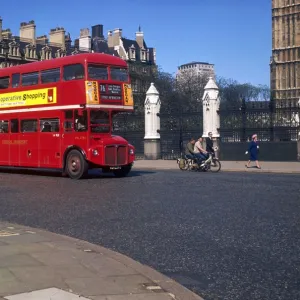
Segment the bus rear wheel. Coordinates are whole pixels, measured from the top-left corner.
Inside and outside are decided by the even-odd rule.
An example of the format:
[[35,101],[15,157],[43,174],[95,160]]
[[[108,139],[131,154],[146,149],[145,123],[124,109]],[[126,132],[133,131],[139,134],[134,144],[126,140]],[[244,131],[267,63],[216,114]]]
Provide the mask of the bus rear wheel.
[[68,153],[66,161],[66,166],[65,168],[68,175],[71,179],[80,179],[86,176],[88,172],[88,164],[81,153],[77,150],[72,150]]
[[132,166],[130,165],[125,165],[127,166],[122,166],[121,169],[115,170],[113,172],[116,177],[126,177],[129,173],[131,170]]

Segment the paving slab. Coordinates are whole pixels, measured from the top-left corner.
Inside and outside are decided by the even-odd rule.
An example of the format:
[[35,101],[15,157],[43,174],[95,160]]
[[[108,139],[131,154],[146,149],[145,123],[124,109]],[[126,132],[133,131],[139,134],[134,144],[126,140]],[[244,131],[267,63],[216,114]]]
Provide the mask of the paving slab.
[[[245,168],[246,160],[244,161],[221,161],[221,171],[234,172],[240,172],[263,173],[281,173],[300,174],[300,162],[273,162],[259,161],[261,169],[255,168],[253,162],[250,168]],[[134,162],[134,169],[139,170],[147,169],[158,170],[179,170],[179,168],[176,160],[138,160]]]
[[174,296],[173,298],[172,295],[165,293],[163,294],[139,294],[125,295],[121,295],[101,296],[91,296],[90,299],[95,300],[174,300]]
[[1,249],[0,254],[0,259],[5,257],[8,256],[19,254],[27,254],[35,252],[48,252],[53,251],[52,248],[46,245],[39,243],[29,243],[27,242],[22,244],[20,240],[20,244],[6,244],[0,245]]
[[[27,254],[17,254],[15,255],[5,256],[4,258],[0,259],[0,268],[2,267],[25,266],[37,266],[42,264],[40,262],[29,255]],[[1,247],[0,250],[1,252]]]
[[10,300],[90,300],[88,299],[60,289],[54,288],[49,288],[47,289],[39,290],[27,293],[24,293],[5,297],[5,299]]
[[41,230],[0,221],[0,260],[0,300],[75,300],[79,299],[102,300],[168,300],[172,299],[183,300],[189,299],[194,300],[201,300],[202,298],[190,291],[173,280],[152,269],[121,254],[91,243]]
[[16,280],[16,278],[10,270],[6,268],[0,268],[0,285],[5,283],[6,282],[12,281]]

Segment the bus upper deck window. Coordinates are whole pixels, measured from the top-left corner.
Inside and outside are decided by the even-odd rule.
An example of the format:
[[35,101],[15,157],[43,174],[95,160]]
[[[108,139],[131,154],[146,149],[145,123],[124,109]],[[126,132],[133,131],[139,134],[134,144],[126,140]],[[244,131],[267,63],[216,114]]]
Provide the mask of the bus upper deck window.
[[82,79],[84,79],[84,69],[83,65],[79,64],[75,64],[71,65],[65,66],[63,68],[63,79],[66,81]]
[[88,75],[90,79],[107,80],[108,78],[108,72],[107,67],[103,66],[96,65],[90,64],[88,66]]
[[118,68],[114,67],[113,69],[111,66],[110,71],[111,80],[121,81],[124,82],[128,82],[128,70],[124,68]]
[[1,77],[0,80],[0,89],[7,89],[9,86],[10,80],[9,76],[5,76],[7,77]]
[[38,84],[39,78],[39,73],[37,72],[34,72],[30,73],[22,74],[22,86],[29,86]]
[[56,68],[54,69],[50,69],[41,71],[41,83],[47,83],[58,82],[60,79],[60,68]]
[[18,73],[14,74],[12,74],[12,87],[15,88],[20,86],[20,74]]

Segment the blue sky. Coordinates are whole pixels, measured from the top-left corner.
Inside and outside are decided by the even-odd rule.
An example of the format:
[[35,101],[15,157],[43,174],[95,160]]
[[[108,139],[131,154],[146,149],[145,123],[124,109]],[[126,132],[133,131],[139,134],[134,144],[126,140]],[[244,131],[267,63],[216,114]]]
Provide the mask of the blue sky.
[[123,36],[133,39],[140,23],[147,45],[157,48],[157,62],[166,72],[175,73],[178,65],[194,61],[202,61],[215,64],[216,75],[234,79],[242,83],[247,82],[255,84],[269,84],[269,63],[271,52],[271,0],[188,0],[184,1],[176,0],[155,0],[149,1],[133,0],[127,1],[121,0],[106,1],[100,0],[78,1],[63,0],[57,1],[51,6],[41,6],[48,1],[31,0],[30,5],[26,6],[23,0],[7,1],[1,7],[1,16],[3,20],[3,27],[12,29],[14,35],[19,35],[19,26],[21,22],[35,20],[38,35],[48,34],[50,29],[61,25],[70,33],[73,40],[79,36],[80,28],[90,27],[96,24],[104,24],[105,37],[110,29],[123,28]]

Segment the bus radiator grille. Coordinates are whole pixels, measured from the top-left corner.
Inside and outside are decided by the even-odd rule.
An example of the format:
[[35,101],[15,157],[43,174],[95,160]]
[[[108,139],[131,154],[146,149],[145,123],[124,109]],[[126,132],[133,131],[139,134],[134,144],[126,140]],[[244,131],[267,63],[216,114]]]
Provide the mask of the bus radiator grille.
[[105,147],[105,164],[111,166],[115,166],[127,164],[127,147],[122,145],[111,145]]
[[117,149],[117,165],[123,165],[127,163],[127,147],[125,146],[119,146]]

